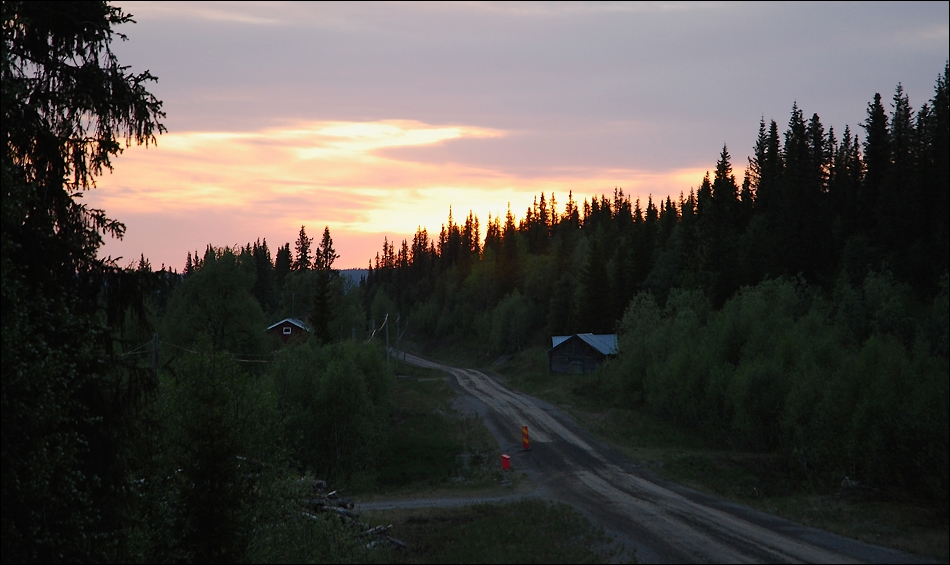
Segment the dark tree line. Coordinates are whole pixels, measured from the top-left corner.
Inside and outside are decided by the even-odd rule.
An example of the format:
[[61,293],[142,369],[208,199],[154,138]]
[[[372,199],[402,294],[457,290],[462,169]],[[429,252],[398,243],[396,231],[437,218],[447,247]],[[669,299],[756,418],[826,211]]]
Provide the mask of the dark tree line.
[[[885,270],[912,287],[920,298],[933,297],[948,267],[948,125],[947,68],[938,78],[933,98],[915,112],[899,84],[888,109],[878,94],[868,106],[861,137],[846,126],[840,137],[814,113],[809,119],[795,103],[783,134],[775,121],[762,121],[741,184],[736,178],[728,149],[724,145],[714,168],[695,189],[674,199],[632,201],[622,190],[578,203],[570,193],[560,213],[554,196],[541,194],[518,222],[509,209],[504,219],[489,217],[482,246],[479,220],[470,212],[462,225],[451,214],[435,240],[420,226],[410,243],[384,241],[383,250],[369,266],[367,299],[410,316],[410,324],[423,336],[465,335],[491,342],[492,327],[508,315],[522,320],[531,330],[545,333],[612,332],[631,299],[640,291],[649,291],[663,303],[672,288],[701,289],[717,308],[743,287],[781,276],[802,277],[805,282],[829,289],[842,277],[856,285],[871,272]],[[517,293],[520,306],[497,311],[505,298]],[[495,343],[493,349],[509,349],[511,344]]]
[[188,251],[182,279],[186,279],[198,272],[208,263],[220,258],[224,252],[233,255],[243,271],[250,274],[253,281],[251,292],[262,310],[271,317],[301,317],[308,321],[321,341],[325,343],[332,340],[333,334],[330,328],[334,315],[333,310],[334,297],[342,293],[333,264],[339,256],[334,247],[329,228],[325,227],[320,243],[315,248],[313,239],[307,235],[305,226],[301,226],[292,254],[290,242],[279,247],[273,258],[265,237],[237,248],[216,248],[209,244],[203,256]]

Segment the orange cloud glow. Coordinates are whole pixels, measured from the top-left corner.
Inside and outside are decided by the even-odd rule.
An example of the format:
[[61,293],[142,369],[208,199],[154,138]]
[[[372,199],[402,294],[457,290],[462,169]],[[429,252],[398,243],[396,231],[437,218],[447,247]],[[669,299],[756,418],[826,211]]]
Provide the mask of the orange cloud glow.
[[329,226],[340,254],[339,267],[363,267],[381,246],[383,234],[397,240],[410,237],[419,225],[437,235],[451,205],[458,220],[472,210],[485,225],[488,214],[504,214],[509,203],[519,218],[539,192],[556,194],[560,209],[572,190],[577,200],[621,186],[632,197],[677,195],[698,183],[705,171],[696,169],[654,172],[621,169],[601,170],[552,169],[547,175],[527,177],[510,172],[456,163],[435,164],[382,155],[382,150],[401,147],[425,147],[465,138],[496,138],[506,136],[504,131],[458,125],[436,126],[413,121],[329,122],[298,123],[252,132],[179,132],[162,135],[157,148],[130,148],[116,162],[115,172],[100,179],[99,188],[85,195],[90,204],[127,223],[128,231],[125,240],[107,242],[104,253],[131,259],[143,252],[156,267],[162,263],[179,268],[187,251],[202,250],[208,242],[217,245],[241,244],[266,236],[272,249],[295,238],[301,224],[308,226],[310,236],[318,237],[324,226]]

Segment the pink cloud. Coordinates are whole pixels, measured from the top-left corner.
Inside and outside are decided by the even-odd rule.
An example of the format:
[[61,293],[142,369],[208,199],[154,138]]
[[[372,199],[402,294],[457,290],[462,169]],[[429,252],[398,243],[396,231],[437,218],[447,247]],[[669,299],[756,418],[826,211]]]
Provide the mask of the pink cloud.
[[100,179],[98,189],[86,194],[87,202],[128,224],[126,239],[107,243],[102,253],[134,260],[144,253],[156,267],[163,263],[180,270],[187,251],[202,251],[206,245],[241,245],[259,238],[267,238],[272,249],[295,238],[301,224],[315,237],[328,225],[340,254],[339,267],[364,267],[380,248],[384,234],[397,241],[411,237],[419,225],[437,235],[451,205],[457,219],[472,211],[485,223],[488,215],[504,215],[509,204],[519,218],[539,192],[555,193],[562,206],[571,190],[579,202],[593,194],[610,193],[618,185],[634,198],[653,193],[658,198],[688,190],[702,179],[703,170],[649,171],[588,167],[552,167],[546,174],[449,162],[427,163],[386,151],[393,148],[434,146],[462,139],[504,137],[502,131],[456,125],[434,126],[418,122],[392,120],[371,122],[308,122],[250,132],[187,132],[162,135],[157,148],[132,148],[117,159],[115,172]]

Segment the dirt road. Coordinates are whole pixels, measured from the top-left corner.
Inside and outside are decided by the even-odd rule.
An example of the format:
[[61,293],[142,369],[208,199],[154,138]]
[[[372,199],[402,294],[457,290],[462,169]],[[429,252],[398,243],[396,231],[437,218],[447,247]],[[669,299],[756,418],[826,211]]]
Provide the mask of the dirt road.
[[[801,562],[824,563],[864,562],[922,562],[917,557],[894,550],[873,546],[800,525],[662,481],[614,449],[601,443],[581,429],[554,407],[537,399],[508,389],[496,380],[476,370],[454,368],[406,354],[406,362],[447,372],[466,396],[467,408],[480,414],[517,471],[526,473],[539,487],[544,497],[569,503],[619,537],[629,547],[634,547],[639,562]],[[523,425],[528,425],[532,450],[522,451],[521,430]]]

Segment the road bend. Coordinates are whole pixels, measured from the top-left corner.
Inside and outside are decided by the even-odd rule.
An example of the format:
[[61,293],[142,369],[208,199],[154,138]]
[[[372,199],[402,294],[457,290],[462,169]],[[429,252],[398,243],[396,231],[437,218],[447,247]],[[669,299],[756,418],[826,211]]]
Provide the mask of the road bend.
[[[626,544],[633,547],[640,562],[752,562],[861,563],[927,562],[915,556],[890,549],[873,546],[800,525],[660,480],[613,448],[593,438],[554,407],[533,397],[508,389],[497,380],[479,371],[452,367],[400,352],[409,364],[445,371],[454,379],[459,388],[482,405],[479,411],[504,451],[510,454],[513,468],[525,473],[542,487],[546,497],[571,504],[615,534]],[[521,430],[524,425],[529,427],[531,451],[521,450]]]

